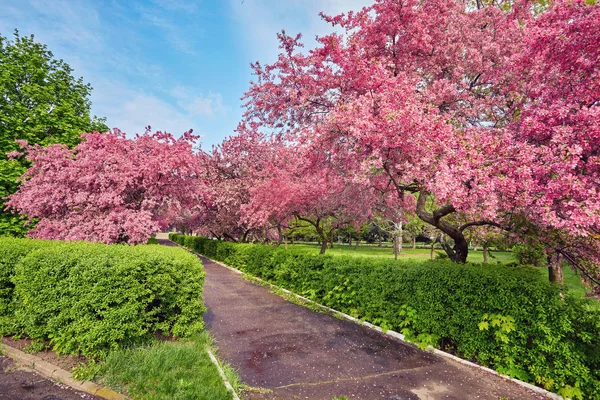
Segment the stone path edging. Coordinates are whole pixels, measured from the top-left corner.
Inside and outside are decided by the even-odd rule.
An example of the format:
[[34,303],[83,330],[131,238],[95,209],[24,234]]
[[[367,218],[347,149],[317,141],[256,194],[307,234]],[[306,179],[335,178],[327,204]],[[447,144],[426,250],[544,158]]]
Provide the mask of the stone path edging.
[[[289,295],[318,307],[326,311],[331,314],[338,316],[355,323],[364,326],[412,345],[415,344],[406,340],[403,334],[390,330],[385,331],[380,327],[365,321],[360,320],[349,315],[323,305],[312,300],[253,276],[248,274],[254,280],[266,286],[283,292]],[[494,370],[469,361],[430,346],[428,346],[426,350],[440,356],[462,364],[482,370],[517,384],[528,389],[545,396],[550,399],[555,400],[564,400],[562,396],[526,382],[501,374]],[[209,258],[201,254],[187,248],[175,242],[171,241],[180,247],[198,256],[204,257],[221,266],[241,275],[245,274],[244,272],[215,260]]]
[[124,395],[90,381],[78,381],[73,378],[71,373],[42,359],[37,356],[23,352],[6,344],[2,344],[2,349],[7,356],[23,366],[31,369],[49,379],[63,384],[77,390],[109,400],[126,400],[129,398]]
[[236,392],[227,378],[221,366],[216,358],[210,348],[207,347],[206,350],[211,360],[215,365],[216,366],[221,377],[227,389],[232,393],[233,399],[234,400],[240,400],[240,399]]

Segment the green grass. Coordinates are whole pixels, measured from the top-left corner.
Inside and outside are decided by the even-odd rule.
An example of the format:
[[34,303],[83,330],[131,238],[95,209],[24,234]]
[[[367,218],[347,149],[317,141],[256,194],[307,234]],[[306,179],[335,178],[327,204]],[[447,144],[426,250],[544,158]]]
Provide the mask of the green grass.
[[[369,245],[349,246],[346,244],[334,245],[332,249],[327,249],[326,254],[366,257],[389,258],[393,258],[393,248],[388,243],[386,247],[379,247],[376,245]],[[412,247],[404,247],[402,251],[399,255],[399,259],[409,259],[426,261],[430,259],[430,248],[422,248],[412,249]],[[488,263],[507,263],[515,261],[512,252],[504,252],[494,251],[488,253]],[[303,243],[299,244],[288,245],[292,248],[299,248],[317,254],[320,250],[320,245]],[[483,252],[470,250],[468,258],[469,262],[479,263],[483,262]],[[436,248],[434,252],[445,253],[442,249]]]
[[[393,249],[388,242],[387,247],[378,247],[378,245],[362,244],[357,247],[344,244],[339,245],[335,244],[333,248],[328,248],[326,254],[337,256],[341,255],[348,256],[363,257],[386,258],[394,258]],[[570,292],[576,296],[584,297],[588,289],[584,287],[577,272],[565,267],[564,271],[565,281],[565,285]],[[412,249],[412,247],[405,247],[399,255],[399,260],[418,260],[425,261],[430,260],[430,248],[422,248]],[[488,263],[492,266],[498,263],[504,264],[516,261],[512,252],[500,251],[488,252]],[[291,248],[302,249],[311,253],[318,254],[320,250],[320,246],[316,244],[304,243],[296,243],[288,246]],[[468,261],[475,263],[483,263],[483,253],[481,250],[475,251],[471,249],[468,256]],[[547,280],[548,277],[548,268],[540,268],[539,271]],[[437,253],[445,253],[442,249],[437,248],[433,251]],[[599,307],[600,309],[600,302],[598,302]]]
[[[140,400],[153,400],[232,399],[232,394],[226,389],[216,367],[211,361],[205,349],[210,342],[206,334],[189,342],[176,341],[162,342],[157,342],[149,346],[126,349],[111,352],[104,363],[101,382],[117,390],[124,390],[133,398]],[[235,374],[228,369],[230,378],[234,378]]]

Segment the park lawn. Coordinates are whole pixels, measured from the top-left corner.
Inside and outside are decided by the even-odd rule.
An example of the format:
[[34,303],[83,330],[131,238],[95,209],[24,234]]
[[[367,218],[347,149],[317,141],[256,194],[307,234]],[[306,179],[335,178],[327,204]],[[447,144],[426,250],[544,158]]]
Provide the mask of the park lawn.
[[[379,247],[376,245],[369,245],[349,246],[345,244],[336,245],[333,248],[327,249],[326,254],[366,257],[389,258],[393,258],[393,249],[390,244],[388,247]],[[430,248],[420,248],[412,249],[412,247],[404,247],[402,251],[399,255],[399,259],[408,259],[425,261],[430,259]],[[488,252],[488,263],[507,263],[515,261],[512,252],[503,252],[496,251],[492,252]],[[318,253],[320,249],[320,245],[303,243],[299,244],[288,245],[291,248],[297,248],[304,249],[312,253]],[[483,262],[483,252],[470,250],[468,258],[469,262],[479,263]],[[441,249],[437,248],[433,250],[437,253],[446,253]]]
[[[357,247],[344,244],[335,244],[333,248],[328,248],[326,254],[337,256],[373,257],[376,258],[393,258],[393,248],[388,243],[387,247],[379,247],[375,245],[364,244]],[[577,272],[565,267],[564,271],[565,281],[565,285],[572,294],[583,297],[589,289],[584,287]],[[430,260],[430,248],[422,248],[412,249],[412,247],[405,248],[399,255],[399,260],[416,260],[425,261]],[[502,251],[488,252],[488,262],[491,266],[497,263],[505,264],[507,263],[516,262],[512,252]],[[316,244],[310,244],[306,243],[298,244],[289,245],[290,248],[302,249],[311,253],[318,254],[320,250],[320,246]],[[483,253],[480,249],[479,251],[469,250],[468,262],[479,263],[483,263]],[[538,270],[547,280],[548,277],[548,269],[543,267]],[[444,250],[435,248],[435,253],[444,253]]]

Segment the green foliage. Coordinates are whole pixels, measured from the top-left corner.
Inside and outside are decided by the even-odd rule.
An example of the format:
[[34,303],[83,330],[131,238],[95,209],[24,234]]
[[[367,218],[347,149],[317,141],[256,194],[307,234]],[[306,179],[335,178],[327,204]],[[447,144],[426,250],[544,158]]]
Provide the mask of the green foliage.
[[544,265],[544,261],[545,256],[544,247],[539,243],[518,243],[513,248],[513,252],[518,263],[522,265],[531,265],[537,267]]
[[83,82],[83,78],[75,79],[72,75],[73,70],[63,60],[56,60],[46,46],[35,42],[33,37],[22,37],[15,31],[13,40],[0,36],[0,230],[0,234],[21,235],[27,230],[22,219],[4,210],[2,198],[15,192],[17,188],[17,178],[22,175],[28,165],[24,159],[8,161],[5,154],[18,149],[17,139],[27,140],[31,144],[47,145],[57,143],[62,143],[71,146],[77,144],[81,133],[95,130],[102,131],[108,130],[103,120],[90,116],[90,102],[91,86]]
[[103,374],[105,369],[105,365],[103,362],[99,362],[92,358],[87,360],[87,363],[78,362],[77,366],[72,369],[72,375],[74,379],[81,381],[90,381],[94,380]]
[[24,349],[25,353],[30,353],[32,354],[40,352],[46,349],[46,344],[41,340],[32,340]]
[[31,252],[40,248],[52,245],[52,242],[41,240],[5,238],[0,237],[0,334],[5,335],[14,332],[15,328],[14,314],[14,306],[12,302],[13,297],[14,285],[12,281],[14,274],[14,266],[18,264],[20,260]]
[[[3,271],[14,271],[11,281],[14,285],[11,307],[14,324],[8,327],[11,334],[24,334],[34,339],[49,340],[54,350],[60,353],[82,354],[94,357],[103,357],[107,351],[127,344],[145,342],[156,333],[171,334],[182,338],[203,330],[202,314],[205,310],[202,300],[203,268],[198,258],[180,249],[157,246],[130,246],[75,242],[71,243],[2,238],[0,242],[0,252],[11,256],[10,261],[3,264]],[[36,243],[45,243],[35,250]],[[23,256],[26,246],[30,253]]]
[[[309,294],[310,298],[332,308],[404,333],[408,339],[424,347],[432,345],[494,368],[501,372],[535,383],[554,391],[580,391],[588,398],[600,397],[600,311],[590,306],[592,299],[576,299],[568,294],[563,301],[559,289],[545,280],[536,269],[529,267],[490,266],[485,264],[469,264],[459,265],[443,260],[423,262],[412,260],[398,261],[372,258],[319,256],[305,252],[259,245],[241,245],[196,237],[190,238],[173,234],[170,239],[184,245],[189,240],[199,249],[208,248],[211,252],[208,256],[297,293]],[[223,245],[227,250],[218,250]]]

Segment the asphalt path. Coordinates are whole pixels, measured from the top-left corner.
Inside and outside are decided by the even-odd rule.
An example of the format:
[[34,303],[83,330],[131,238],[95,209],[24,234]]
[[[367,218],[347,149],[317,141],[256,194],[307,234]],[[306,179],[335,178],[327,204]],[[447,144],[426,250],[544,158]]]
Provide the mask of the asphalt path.
[[[421,399],[545,399],[541,395],[500,377],[432,354],[363,326],[293,304],[270,292],[267,288],[244,279],[238,274],[201,256],[206,272],[204,299],[208,309],[204,316],[206,326],[216,341],[220,358],[236,368],[244,383],[249,386],[267,390],[248,391],[249,399],[328,399],[344,396],[350,399],[416,400]],[[171,242],[160,241],[168,245],[175,245]]]

